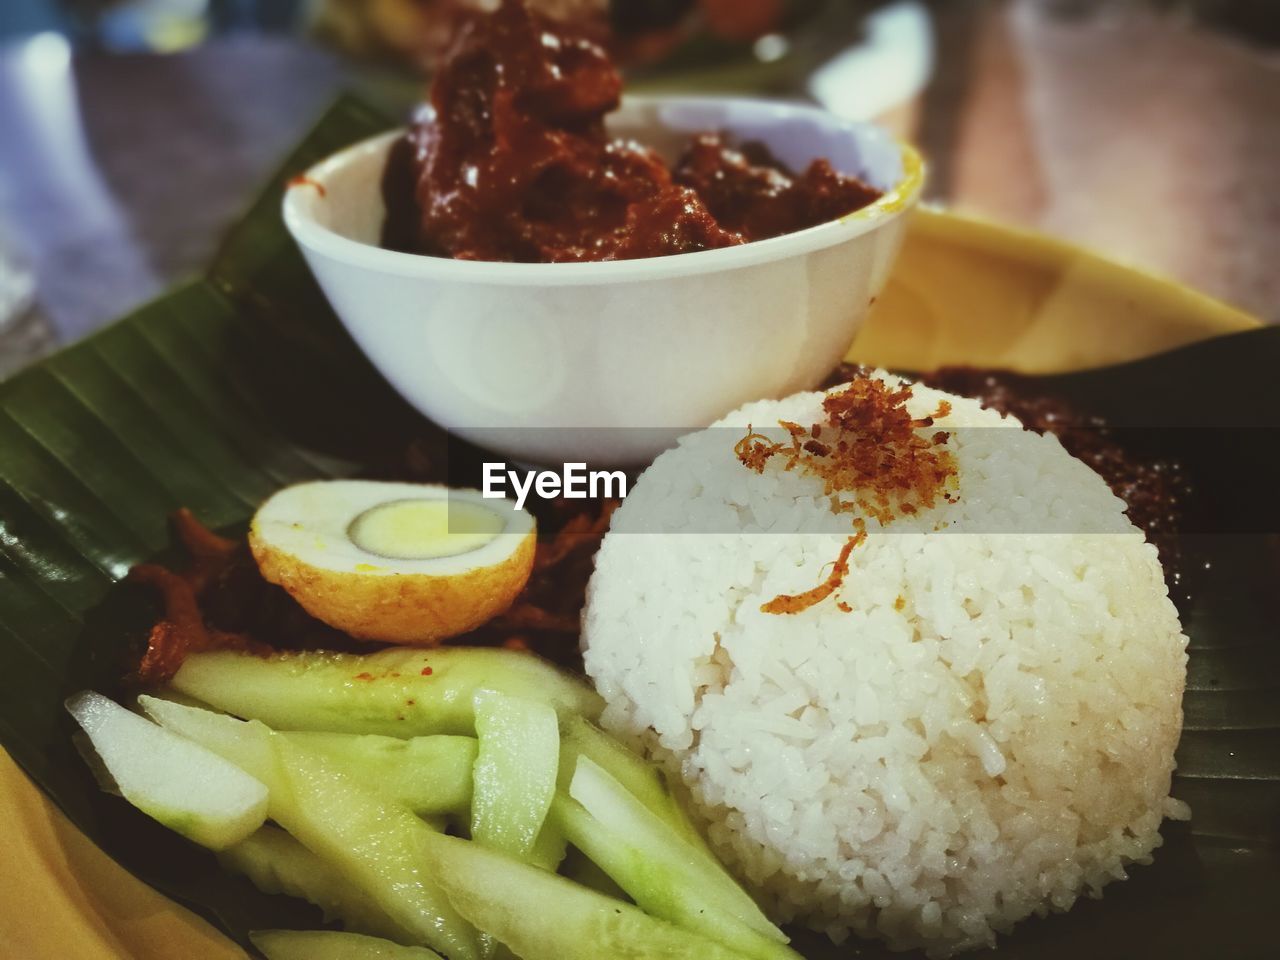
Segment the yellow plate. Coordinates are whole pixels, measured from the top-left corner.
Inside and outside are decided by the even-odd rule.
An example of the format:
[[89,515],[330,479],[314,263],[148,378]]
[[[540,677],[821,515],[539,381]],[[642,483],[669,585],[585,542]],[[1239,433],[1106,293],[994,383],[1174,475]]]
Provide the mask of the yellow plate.
[[[923,211],[916,215],[896,270],[850,354],[857,361],[905,369],[928,369],[945,364],[1008,366],[1031,372],[1060,371],[1129,360],[1200,339],[1259,326],[1251,317],[1196,293],[1116,265],[1063,243],[945,214]],[[197,916],[172,903],[124,871],[73,828],[4,753],[0,754],[0,940],[4,955],[25,960],[225,960],[244,958],[243,952]]]
[[1051,238],[923,209],[915,214],[900,260],[850,354],[860,362],[897,369],[928,370],[950,364],[1007,367],[1030,373],[1060,372],[1129,361],[1212,336],[1246,330],[1261,325],[1249,315],[1189,289],[1112,263],[1094,254]]

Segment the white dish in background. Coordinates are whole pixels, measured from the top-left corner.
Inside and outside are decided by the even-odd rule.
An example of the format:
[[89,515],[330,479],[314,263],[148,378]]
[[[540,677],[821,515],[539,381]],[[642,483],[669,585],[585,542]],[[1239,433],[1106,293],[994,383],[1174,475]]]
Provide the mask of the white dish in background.
[[469,441],[524,461],[629,464],[647,462],[681,433],[706,425],[747,400],[782,396],[815,386],[843,357],[886,279],[923,180],[916,152],[873,126],[839,119],[817,108],[730,98],[627,98],[609,121],[611,134],[639,139],[672,159],[693,132],[725,130],[739,140],[759,140],[793,170],[825,156],[839,172],[857,174],[886,193],[877,202],[838,220],[787,235],[724,249],[640,260],[545,264],[463,261],[384,250],[378,246],[385,213],[380,181],[388,151],[399,130],[351,146],[314,167],[284,194],[284,219],[330,302],[362,350],[398,391],[422,413]]

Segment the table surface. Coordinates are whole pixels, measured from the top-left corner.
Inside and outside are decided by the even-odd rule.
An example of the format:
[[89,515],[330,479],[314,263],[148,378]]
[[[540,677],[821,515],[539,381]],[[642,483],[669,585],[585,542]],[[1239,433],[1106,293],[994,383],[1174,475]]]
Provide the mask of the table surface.
[[[1272,322],[1280,322],[1280,108],[1280,55],[1135,4],[1075,4],[1037,0],[973,1],[937,6],[934,77],[918,99],[892,120],[921,143],[932,165],[930,197],[954,209],[1052,233],[1203,290]],[[219,236],[277,160],[350,78],[350,70],[334,57],[297,39],[239,36],[173,56],[68,55],[55,43],[26,41],[0,50],[0,242],[30,263],[37,277],[37,306],[0,334],[0,376],[108,321],[204,264]]]

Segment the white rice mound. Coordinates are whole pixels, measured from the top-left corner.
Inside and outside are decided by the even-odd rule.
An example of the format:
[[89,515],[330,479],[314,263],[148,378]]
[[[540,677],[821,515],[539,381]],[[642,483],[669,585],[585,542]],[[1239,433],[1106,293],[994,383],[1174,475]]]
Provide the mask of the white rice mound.
[[732,446],[748,424],[822,423],[821,392],[747,405],[659,457],[641,476],[613,519],[588,590],[583,637],[585,667],[607,702],[603,724],[661,761],[684,785],[715,849],[778,922],[800,921],[840,941],[851,932],[940,956],[985,944],[1029,914],[1068,909],[1082,892],[1094,895],[1159,846],[1162,817],[1189,815],[1168,793],[1182,717],[1186,643],[1156,555],[1104,482],[1059,445],[971,401],[917,386],[908,407],[914,416],[929,415],[945,397],[953,410],[934,427],[961,428],[949,441],[958,463],[958,500],[883,530],[868,520],[869,537],[850,554],[850,573],[839,593],[797,615],[765,615],[760,604],[822,583],[850,532],[835,522],[817,479],[783,471],[776,457],[760,476],[737,463]]

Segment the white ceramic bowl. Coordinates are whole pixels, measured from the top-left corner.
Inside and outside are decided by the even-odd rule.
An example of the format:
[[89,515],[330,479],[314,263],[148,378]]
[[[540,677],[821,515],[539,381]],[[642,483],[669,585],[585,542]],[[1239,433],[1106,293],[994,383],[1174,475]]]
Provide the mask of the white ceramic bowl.
[[379,182],[395,131],[350,147],[312,168],[305,176],[324,190],[299,182],[284,194],[284,219],[335,311],[372,362],[406,399],[431,419],[473,442],[520,460],[544,463],[632,464],[647,461],[683,432],[704,426],[745,401],[811,389],[842,359],[889,271],[923,178],[918,155],[874,126],[843,121],[819,109],[762,101],[719,98],[629,98],[611,118],[610,132],[651,144],[672,160],[693,132],[725,129],[740,140],[759,140],[794,170],[821,156],[886,192],[877,202],[846,217],[785,236],[717,250],[631,261],[543,264],[460,261],[388,251],[377,246],[385,213]]

